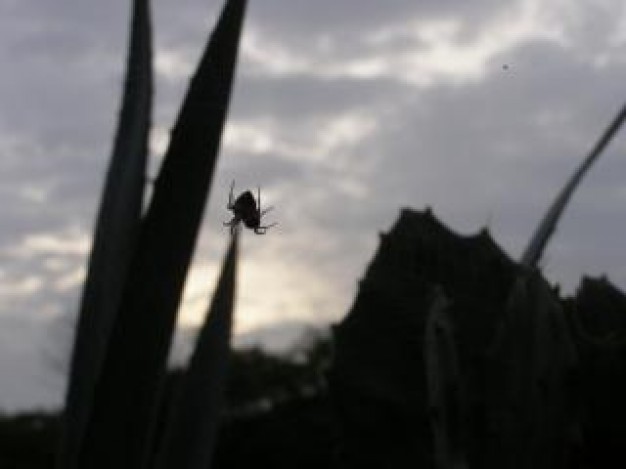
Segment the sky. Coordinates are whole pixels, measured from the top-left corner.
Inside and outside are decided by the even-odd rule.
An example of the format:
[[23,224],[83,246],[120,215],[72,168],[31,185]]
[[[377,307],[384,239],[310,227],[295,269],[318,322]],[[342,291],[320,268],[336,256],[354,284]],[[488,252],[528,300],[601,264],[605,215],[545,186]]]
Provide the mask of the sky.
[[[431,208],[440,219],[458,233],[471,234],[485,225],[511,257],[518,257],[557,192],[626,100],[626,3],[621,0],[422,0],[250,0],[241,47],[236,82],[220,158],[180,314],[181,327],[190,328],[202,321],[229,235],[221,222],[230,218],[225,206],[232,179],[238,192],[261,185],[263,203],[275,206],[266,221],[279,223],[264,236],[244,233],[236,314],[236,343],[249,344],[260,336],[272,347],[285,347],[300,327],[324,326],[341,319],[350,307],[359,280],[375,250],[380,232],[390,230],[402,207]],[[130,7],[128,1],[86,2],[78,0],[0,0],[0,409],[10,412],[36,407],[55,408],[63,398],[65,362],[82,285],[93,225],[112,145],[124,73]],[[607,275],[619,287],[626,290],[626,183],[626,131],[618,135],[576,193],[541,263],[546,277],[571,294],[583,275]],[[152,1],[156,85],[149,175],[157,172],[181,98],[221,6],[217,0]]]

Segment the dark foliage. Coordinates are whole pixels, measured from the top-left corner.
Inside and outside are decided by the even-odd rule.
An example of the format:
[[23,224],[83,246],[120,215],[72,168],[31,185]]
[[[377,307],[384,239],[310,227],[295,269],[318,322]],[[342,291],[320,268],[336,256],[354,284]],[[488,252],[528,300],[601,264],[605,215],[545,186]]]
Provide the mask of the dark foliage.
[[35,412],[9,417],[0,417],[0,469],[52,469],[54,466],[59,423],[58,415],[41,412]]
[[[226,396],[228,403],[224,408],[223,423],[217,442],[215,468],[236,468],[263,467],[288,468],[329,467],[334,446],[329,402],[319,380],[322,370],[319,365],[320,361],[328,363],[329,339],[323,336],[304,349],[304,355],[315,356],[316,360],[306,361],[299,357],[270,355],[257,348],[235,351],[232,358]],[[58,418],[56,414],[35,413],[12,417],[0,418],[0,469],[41,469],[54,467],[54,454],[58,431]],[[171,396],[180,380],[182,371],[175,370],[169,374],[166,396]],[[268,467],[250,463],[257,461],[273,461]],[[295,466],[291,461],[303,461]]]
[[[335,330],[336,352],[331,378],[331,389],[337,414],[341,423],[343,454],[349,467],[363,467],[369,463],[380,467],[398,467],[409,462],[432,465],[432,439],[428,412],[423,351],[423,335],[427,312],[431,303],[435,286],[440,286],[444,294],[452,299],[452,315],[462,333],[457,337],[461,367],[469,376],[468,397],[470,412],[479,413],[484,405],[480,378],[485,372],[485,347],[492,336],[518,268],[493,241],[485,231],[475,236],[462,237],[450,231],[435,218],[429,210],[422,212],[403,210],[399,221],[389,233],[381,235],[381,243],[360,285],[359,293],[348,315]],[[479,418],[475,418],[473,432],[486,432]]]
[[[525,421],[532,428],[537,401],[516,390],[521,389],[542,399],[555,399],[554,395],[534,388],[550,387],[558,347],[527,361],[525,335],[535,328],[534,304],[543,305],[547,296],[551,308],[563,308],[565,330],[550,322],[543,333],[554,339],[564,334],[573,339],[577,358],[574,379],[555,397],[563,403],[536,417],[557,429],[568,429],[563,435],[554,434],[550,444],[563,451],[556,465],[535,467],[590,468],[612,468],[621,458],[626,442],[626,341],[626,296],[605,279],[585,279],[575,297],[564,300],[542,280],[538,272],[519,277],[522,270],[499,249],[486,233],[467,238],[450,232],[429,213],[404,211],[396,227],[382,238],[381,245],[370,266],[350,313],[335,329],[334,340],[321,336],[287,357],[270,356],[258,349],[241,350],[233,354],[213,466],[221,469],[258,467],[287,468],[362,468],[435,467],[432,421],[436,416],[429,406],[422,334],[430,300],[442,290],[450,301],[446,311],[453,323],[464,399],[453,420],[467,426],[460,434],[470,468],[525,467],[522,458],[507,466],[492,464],[503,456],[487,444],[494,433],[515,432],[518,420],[516,412],[530,412]],[[0,468],[51,468],[58,426],[54,415],[31,415],[0,420]],[[166,396],[175,395],[181,372],[172,372],[168,381]],[[506,335],[499,325],[511,310],[519,312]],[[551,374],[543,381],[541,365],[536,384],[533,367],[546,363]],[[509,411],[507,393],[512,393],[524,408]],[[511,307],[512,291],[522,292],[521,300]],[[523,446],[512,444],[511,449],[518,452]],[[441,290],[432,289],[435,279]],[[159,415],[169,416],[167,407]],[[501,439],[504,448],[512,443]],[[571,409],[565,417],[561,409]],[[494,414],[499,427],[493,427]],[[324,378],[328,372],[330,387]]]
[[134,469],[143,466],[150,453],[156,410],[180,300],[216,164],[229,103],[241,30],[246,4],[246,0],[228,0],[206,47],[184,99],[145,215],[143,219],[124,288],[116,321],[112,331],[97,388],[79,459],[79,467],[109,469],[113,467]]
[[154,449],[153,453],[158,455],[155,467],[160,468],[178,467],[182,469],[210,469],[219,423],[219,417],[224,404],[224,398],[230,362],[230,344],[232,329],[235,292],[238,243],[239,235],[236,231],[232,237],[215,293],[203,325],[200,329],[186,372],[182,376],[182,380],[167,419],[163,444]]
[[580,393],[579,398],[581,442],[581,458],[588,467],[614,467],[615,461],[622,460],[626,439],[626,348],[626,296],[606,279],[584,278],[575,297],[567,301],[568,314],[579,352],[580,370]]
[[269,410],[227,420],[221,429],[213,467],[217,469],[256,468],[291,469],[315,469],[335,467],[335,441],[332,422],[332,415],[329,401],[324,394],[309,398],[296,398],[277,405]]
[[453,340],[459,365],[459,382],[446,382],[440,389],[455,392],[442,398],[462,428],[448,429],[461,443],[466,466],[479,468],[496,467],[609,467],[626,443],[626,409],[623,398],[626,388],[626,296],[605,282],[586,280],[575,300],[564,300],[535,272],[510,260],[485,231],[471,237],[453,233],[429,212],[403,211],[397,224],[384,236],[360,286],[356,300],[346,318],[334,329],[335,357],[330,375],[330,394],[339,435],[339,455],[343,467],[355,468],[436,467],[433,427],[440,417],[440,409],[430,408],[424,353],[424,329],[436,294],[448,299],[447,313],[453,325]]
[[134,0],[126,77],[117,131],[96,224],[92,249],[75,333],[64,413],[62,438],[58,450],[59,466],[68,469],[77,468],[79,454],[92,406],[95,390],[106,353],[108,341],[117,315],[125,281],[140,225],[148,152],[148,142],[152,103],[152,74],[151,31],[148,0]]

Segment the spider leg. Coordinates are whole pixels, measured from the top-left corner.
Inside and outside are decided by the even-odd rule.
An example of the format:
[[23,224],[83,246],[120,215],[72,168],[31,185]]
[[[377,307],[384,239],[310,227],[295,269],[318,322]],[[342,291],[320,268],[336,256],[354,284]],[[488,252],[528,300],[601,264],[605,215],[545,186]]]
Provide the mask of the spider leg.
[[227,209],[230,210],[233,208],[233,194],[235,182],[235,180],[233,180],[231,184],[228,201],[227,205]]
[[261,209],[261,203],[260,188],[258,185],[257,190],[257,197],[258,205],[257,212],[259,216],[259,220],[267,213],[273,209],[273,205],[266,209],[262,210]]
[[[259,220],[260,221],[264,215],[273,209],[273,205],[267,208],[262,210],[261,207],[261,203],[260,188],[258,185],[257,190],[257,196],[258,206],[257,211]],[[264,226],[259,226],[254,229],[255,234],[262,235],[266,234],[267,230],[272,227],[276,225],[276,223],[272,223],[272,224]]]
[[223,221],[223,226],[230,226],[231,228],[238,225],[241,220],[242,219],[237,216],[234,216],[230,221],[224,222]]
[[231,219],[231,220],[227,222],[223,222],[223,226],[228,226],[230,229],[230,235],[234,235],[237,230],[238,230],[241,219],[236,216]]
[[268,229],[278,224],[276,223],[272,223],[272,224],[264,226],[260,226],[254,229],[255,234],[260,235],[265,235]]
[[275,207],[271,206],[270,207],[261,211],[260,212],[260,217],[264,216],[267,213],[271,211],[271,210]]

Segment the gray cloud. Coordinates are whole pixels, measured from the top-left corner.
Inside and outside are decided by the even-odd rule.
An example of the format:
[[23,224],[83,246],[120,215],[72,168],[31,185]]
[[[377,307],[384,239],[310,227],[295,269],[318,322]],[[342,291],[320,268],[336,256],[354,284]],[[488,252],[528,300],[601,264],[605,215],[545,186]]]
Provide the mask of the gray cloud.
[[327,0],[312,3],[305,0],[292,1],[287,4],[278,0],[270,0],[263,2],[251,2],[251,17],[263,27],[306,40],[306,38],[320,34],[340,35],[346,32],[365,32],[379,28],[383,25],[395,24],[411,19],[431,19],[461,18],[468,23],[481,23],[486,16],[493,15],[502,4],[492,0],[480,0],[469,2],[444,2],[430,1],[416,2],[409,0],[393,0],[382,3],[375,0],[360,1],[356,11],[353,2],[343,1],[335,2]]
[[[229,128],[196,258],[198,269],[215,272],[225,243],[221,222],[229,217],[223,205],[232,178],[240,189],[262,185],[264,201],[276,207],[267,220],[280,222],[266,237],[245,237],[239,323],[242,332],[282,320],[322,323],[340,317],[351,301],[355,286],[377,243],[377,232],[390,228],[401,206],[430,206],[453,228],[466,233],[489,223],[495,236],[512,255],[518,255],[549,202],[624,101],[626,7],[620,2],[521,1],[505,4],[491,0],[467,2],[360,1],[357,14],[353,2],[263,0],[251,3]],[[0,103],[0,216],[4,222],[0,237],[0,332],[0,375],[13,377],[2,381],[0,409],[59,402],[62,388],[46,357],[57,346],[45,337],[79,300],[80,277],[115,126],[125,55],[129,4],[121,1],[90,5],[74,0],[47,3],[25,0],[0,5]],[[620,177],[626,170],[626,139],[622,134],[580,188],[547,254],[546,273],[571,291],[581,274],[607,272],[618,285],[626,286],[626,269],[620,256],[626,221],[621,212],[626,197]],[[163,139],[172,122],[191,70],[220,5],[189,0],[153,3],[158,65],[156,128]],[[189,310],[197,295],[209,299],[211,280],[197,274],[187,295]],[[255,287],[273,295],[254,294]]]

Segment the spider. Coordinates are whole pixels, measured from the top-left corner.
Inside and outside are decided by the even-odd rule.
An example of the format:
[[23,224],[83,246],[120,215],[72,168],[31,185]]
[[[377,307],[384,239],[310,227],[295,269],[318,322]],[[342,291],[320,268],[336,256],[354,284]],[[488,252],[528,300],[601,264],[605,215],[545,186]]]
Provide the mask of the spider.
[[231,234],[233,234],[241,221],[246,227],[253,230],[256,235],[264,235],[269,228],[276,225],[276,223],[264,226],[261,225],[261,218],[274,207],[270,207],[261,211],[260,188],[257,188],[258,193],[256,202],[253,194],[249,190],[242,193],[234,201],[233,193],[235,181],[231,185],[227,207],[227,209],[233,211],[233,217],[230,221],[222,223],[230,228]]

